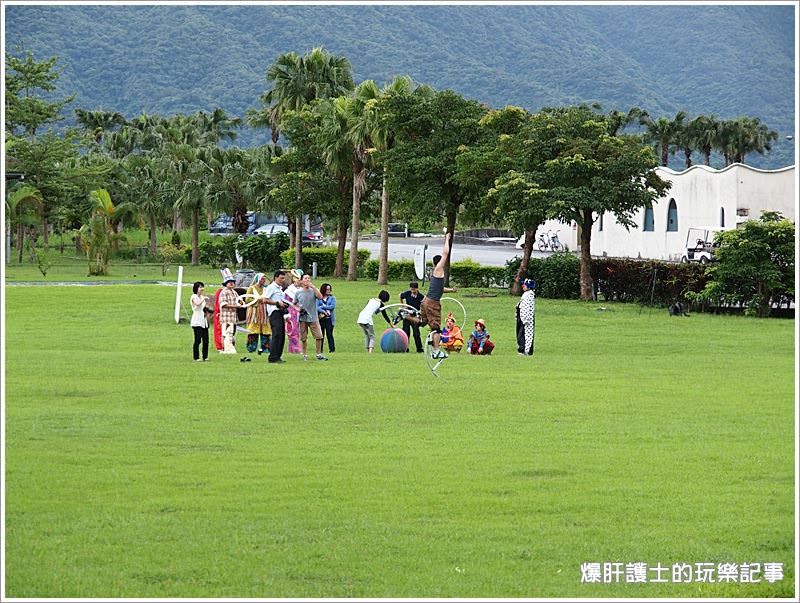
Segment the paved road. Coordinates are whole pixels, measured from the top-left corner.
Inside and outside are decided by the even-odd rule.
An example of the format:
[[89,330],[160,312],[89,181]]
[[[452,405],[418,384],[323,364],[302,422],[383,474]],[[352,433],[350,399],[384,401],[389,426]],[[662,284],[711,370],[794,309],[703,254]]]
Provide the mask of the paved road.
[[[469,258],[482,265],[493,266],[504,266],[507,260],[522,254],[522,250],[518,250],[512,245],[466,245],[455,243],[453,248],[451,261],[459,261]],[[389,260],[413,260],[413,252],[416,246],[427,244],[426,258],[431,258],[440,252],[443,240],[440,236],[439,238],[389,238]],[[359,248],[370,250],[372,259],[378,259],[380,241],[376,239],[359,241]],[[533,257],[546,257],[548,253],[533,250]]]

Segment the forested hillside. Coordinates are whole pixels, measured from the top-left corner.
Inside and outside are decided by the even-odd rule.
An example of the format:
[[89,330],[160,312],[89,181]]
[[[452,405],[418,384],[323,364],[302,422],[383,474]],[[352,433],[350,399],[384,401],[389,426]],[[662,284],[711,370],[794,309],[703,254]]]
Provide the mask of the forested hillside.
[[[41,6],[5,6],[6,51],[21,43],[39,59],[57,55],[63,72],[58,86],[61,96],[78,93],[72,108],[117,110],[129,118],[143,112],[170,115],[220,107],[237,116],[258,104],[258,97],[266,88],[265,71],[278,54],[292,50],[302,53],[319,44],[350,59],[357,82],[370,77],[382,84],[403,73],[439,89],[449,88],[496,108],[515,103],[534,111],[544,106],[599,101],[605,109],[641,106],[655,116],[673,117],[681,109],[693,116],[713,113],[724,120],[744,115],[758,117],[780,135],[770,156],[752,156],[751,164],[776,168],[793,162],[793,143],[784,137],[794,131],[795,114],[794,7],[788,6],[190,6]],[[245,145],[268,137],[264,132],[239,137]]]

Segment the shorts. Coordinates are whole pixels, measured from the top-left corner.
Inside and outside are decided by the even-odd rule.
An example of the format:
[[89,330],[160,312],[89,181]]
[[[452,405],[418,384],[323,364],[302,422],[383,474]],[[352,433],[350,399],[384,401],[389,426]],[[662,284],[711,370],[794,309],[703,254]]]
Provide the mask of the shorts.
[[437,331],[441,329],[441,305],[440,301],[434,300],[426,296],[421,303],[420,311],[421,319],[420,324],[425,325],[426,323],[432,331]]
[[310,329],[314,339],[320,340],[323,338],[321,329],[319,321],[308,322],[300,321],[299,324],[299,330],[300,340],[303,342],[307,341],[307,334],[309,329]]

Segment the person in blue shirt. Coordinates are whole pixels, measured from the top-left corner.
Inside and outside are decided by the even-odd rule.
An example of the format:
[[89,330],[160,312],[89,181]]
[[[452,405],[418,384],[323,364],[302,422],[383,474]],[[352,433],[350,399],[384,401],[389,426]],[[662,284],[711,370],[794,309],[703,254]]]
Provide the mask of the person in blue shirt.
[[323,283],[320,288],[320,292],[323,298],[316,301],[320,324],[323,334],[323,346],[326,338],[330,354],[335,352],[335,342],[333,332],[335,324],[335,315],[336,299],[332,292],[331,284]]

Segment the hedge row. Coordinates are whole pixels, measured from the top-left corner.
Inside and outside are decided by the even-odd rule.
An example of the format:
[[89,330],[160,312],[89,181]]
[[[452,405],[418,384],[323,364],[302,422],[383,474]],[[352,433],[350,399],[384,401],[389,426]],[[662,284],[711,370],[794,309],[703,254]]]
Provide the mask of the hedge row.
[[706,267],[698,263],[678,264],[652,260],[614,259],[592,259],[591,274],[598,292],[605,300],[638,303],[651,303],[662,305],[668,305],[676,301],[688,301],[687,293],[701,291],[709,279],[706,273]]
[[[312,263],[317,262],[317,272],[318,276],[332,276],[334,272],[337,252],[337,247],[308,247],[303,248],[301,268],[306,272],[312,273]],[[357,269],[360,276],[364,273],[365,265],[370,257],[370,251],[365,249],[358,249]],[[295,253],[294,249],[289,249],[281,253],[281,259],[284,267],[295,267]],[[349,248],[344,251],[344,259],[343,268],[346,273],[349,261]]]

